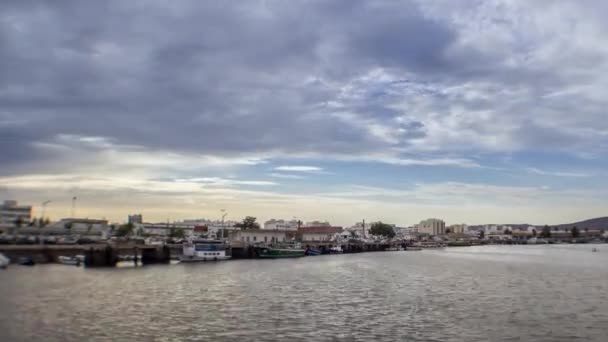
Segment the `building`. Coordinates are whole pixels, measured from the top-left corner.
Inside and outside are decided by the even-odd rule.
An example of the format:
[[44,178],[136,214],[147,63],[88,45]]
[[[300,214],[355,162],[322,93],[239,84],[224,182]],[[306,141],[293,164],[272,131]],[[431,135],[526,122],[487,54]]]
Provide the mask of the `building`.
[[288,231],[283,230],[255,229],[247,229],[241,230],[232,231],[229,238],[233,241],[239,241],[245,244],[268,244],[280,242],[284,242],[288,241]]
[[427,234],[432,235],[445,235],[445,222],[442,220],[433,218],[429,218],[431,219],[424,220],[419,223],[417,227],[419,233]]
[[0,227],[14,227],[23,225],[24,226],[29,224],[31,220],[31,213],[32,207],[27,205],[18,205],[18,201],[9,200],[5,200],[0,206]]
[[103,220],[83,218],[64,218],[59,221],[51,223],[41,228],[37,227],[25,227],[20,229],[20,234],[43,235],[77,235],[83,237],[89,237],[106,238],[110,230],[110,227],[107,220]]
[[347,230],[353,233],[356,238],[363,238],[369,236],[368,232],[369,228],[369,225],[366,225],[365,222],[357,222],[356,224],[346,229]]
[[306,227],[331,227],[331,224],[327,221],[318,221],[314,220],[316,221],[311,221],[307,222],[302,226]]
[[276,219],[272,219],[265,222],[263,227],[266,229],[279,230],[283,230],[296,231],[300,225],[300,222],[297,220],[285,220],[281,219],[277,220]]
[[135,214],[131,215],[128,215],[128,223],[135,224],[142,224],[143,222],[143,218],[141,214]]
[[465,224],[456,224],[448,227],[451,233],[461,234],[465,233],[468,229],[468,226]]
[[296,237],[297,240],[303,242],[324,242],[333,241],[336,235],[340,235],[343,231],[343,227],[333,226],[306,226],[304,227],[300,227],[297,232]]

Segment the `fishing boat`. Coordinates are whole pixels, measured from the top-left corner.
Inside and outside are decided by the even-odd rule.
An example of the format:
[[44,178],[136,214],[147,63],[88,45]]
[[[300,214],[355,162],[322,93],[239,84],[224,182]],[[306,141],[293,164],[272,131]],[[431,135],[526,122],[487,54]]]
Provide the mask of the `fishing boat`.
[[84,262],[85,257],[81,255],[76,255],[78,256],[59,256],[58,258],[58,262],[62,264],[80,266],[80,264]]
[[213,261],[227,260],[231,258],[229,251],[229,246],[224,242],[220,240],[195,240],[183,243],[182,248],[182,254],[179,258],[180,262],[190,262]]
[[282,258],[294,258],[303,257],[307,251],[301,248],[295,247],[280,248],[276,247],[257,246],[254,247],[256,254],[259,258],[273,259]]
[[0,253],[0,268],[5,269],[7,268],[10,263],[10,259],[5,256],[4,254]]

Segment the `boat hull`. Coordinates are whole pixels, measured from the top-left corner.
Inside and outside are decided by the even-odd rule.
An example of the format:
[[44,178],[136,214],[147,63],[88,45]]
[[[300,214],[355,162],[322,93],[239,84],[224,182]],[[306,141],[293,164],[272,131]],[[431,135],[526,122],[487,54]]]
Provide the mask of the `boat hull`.
[[306,251],[303,249],[284,249],[261,247],[256,247],[256,253],[259,258],[269,259],[292,258],[297,258],[305,256]]
[[217,261],[228,260],[232,257],[230,256],[210,256],[206,257],[192,256],[182,256],[179,258],[180,262],[210,262]]

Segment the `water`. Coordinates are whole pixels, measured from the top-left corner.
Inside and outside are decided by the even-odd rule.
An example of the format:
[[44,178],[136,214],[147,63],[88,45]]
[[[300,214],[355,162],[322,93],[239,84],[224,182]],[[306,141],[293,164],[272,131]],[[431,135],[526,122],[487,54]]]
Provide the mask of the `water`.
[[62,265],[14,266],[0,273],[0,341],[286,341],[373,341],[605,341],[608,334],[608,245],[594,245],[601,251],[592,254],[590,245],[548,245],[544,246],[486,246],[415,252],[393,252],[311,257],[288,260],[237,260],[219,263],[166,265],[113,269],[85,269]]

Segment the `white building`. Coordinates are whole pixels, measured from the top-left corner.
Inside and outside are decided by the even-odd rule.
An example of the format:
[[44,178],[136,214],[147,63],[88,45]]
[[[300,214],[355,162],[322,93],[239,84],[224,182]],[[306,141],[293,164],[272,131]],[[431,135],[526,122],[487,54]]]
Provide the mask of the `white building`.
[[311,221],[307,222],[302,226],[306,227],[331,227],[331,224],[327,221],[318,221],[314,220],[316,221]]
[[17,222],[21,222],[22,225],[25,226],[29,224],[31,220],[31,211],[32,207],[27,205],[18,205],[18,201],[7,200],[2,204],[0,206],[0,227],[15,227]]
[[298,229],[299,225],[298,220],[289,220],[277,219],[279,220],[274,219],[270,219],[264,223],[263,229],[280,230],[296,231]]
[[253,229],[247,229],[243,230],[239,230],[231,232],[230,239],[233,241],[239,241],[245,244],[267,244],[287,241],[287,231],[283,230],[254,229]]
[[432,218],[421,221],[417,226],[419,234],[420,233],[432,235],[445,235],[445,223],[443,220]]
[[346,228],[347,231],[352,232],[354,233],[355,237],[360,238],[361,238],[369,236],[369,224],[365,224],[362,222],[357,222],[356,224],[348,228]]
[[307,227],[302,227],[298,230],[297,235],[297,239],[302,242],[324,242],[333,241],[335,238],[335,236],[340,234],[344,231],[342,227],[324,226],[311,226]]

